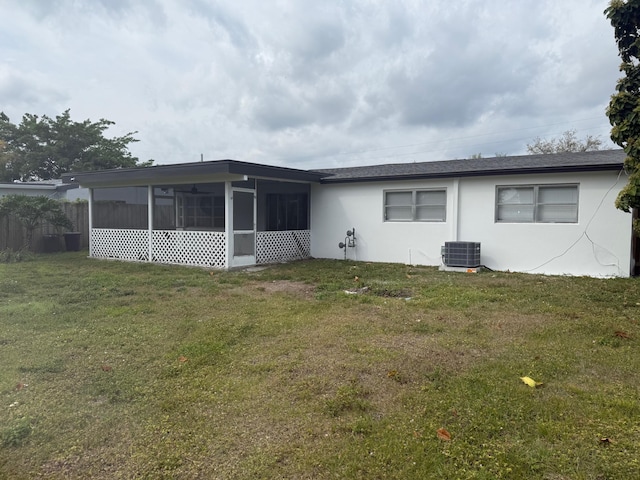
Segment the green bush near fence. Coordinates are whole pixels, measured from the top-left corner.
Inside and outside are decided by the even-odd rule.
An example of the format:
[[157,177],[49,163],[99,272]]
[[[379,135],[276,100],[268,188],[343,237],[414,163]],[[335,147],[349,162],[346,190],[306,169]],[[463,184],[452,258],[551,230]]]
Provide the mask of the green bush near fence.
[[[23,223],[13,215],[7,214],[0,217],[0,251],[5,250],[11,250],[16,251],[24,249],[27,242],[28,232]],[[57,201],[57,204],[67,218],[71,221],[72,225],[63,225],[70,230],[75,230],[81,233],[82,237],[82,247],[87,249],[88,243],[88,203],[84,201],[73,202]],[[35,226],[31,233],[32,237],[30,241],[32,251],[39,252],[44,251],[44,242],[45,236],[60,233],[60,228],[47,221],[45,221]]]

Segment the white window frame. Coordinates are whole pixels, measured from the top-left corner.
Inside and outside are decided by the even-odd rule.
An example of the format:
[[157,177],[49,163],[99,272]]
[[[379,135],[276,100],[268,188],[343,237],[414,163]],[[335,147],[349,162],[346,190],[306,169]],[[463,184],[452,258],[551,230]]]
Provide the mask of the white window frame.
[[[447,208],[447,188],[418,188],[414,189],[405,189],[383,190],[383,222],[414,222],[437,223],[442,223],[446,222]],[[417,203],[419,194],[424,192],[444,194],[444,203],[422,204]],[[389,204],[387,200],[389,194],[411,194],[411,201],[404,204]],[[421,219],[419,214],[422,207],[432,209],[441,209],[442,215],[433,218]],[[389,218],[389,211],[393,208],[404,209],[407,214],[407,218]]]
[[[495,223],[546,223],[571,224],[578,223],[579,215],[579,184],[575,183],[563,183],[561,184],[534,184],[512,185],[497,185],[495,192]],[[550,190],[555,188],[570,188],[575,189],[575,201],[567,202],[549,202],[545,203],[541,201],[541,191]],[[531,202],[500,202],[501,191],[510,189],[523,191],[528,189],[531,193]],[[548,213],[544,213],[544,207],[568,208],[572,209],[571,216],[563,216],[551,217]],[[505,215],[502,211],[504,207],[511,207],[516,207],[521,206],[523,212],[518,211],[511,219],[505,219]],[[520,216],[523,218],[514,218]]]

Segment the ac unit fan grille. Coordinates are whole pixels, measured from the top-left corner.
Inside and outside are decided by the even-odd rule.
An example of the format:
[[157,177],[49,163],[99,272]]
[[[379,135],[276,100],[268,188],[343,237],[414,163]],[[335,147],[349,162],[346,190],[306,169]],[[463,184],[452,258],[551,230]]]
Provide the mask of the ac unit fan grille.
[[443,256],[443,261],[446,266],[453,267],[465,267],[469,268],[476,267],[481,265],[480,254],[480,242],[445,242]]

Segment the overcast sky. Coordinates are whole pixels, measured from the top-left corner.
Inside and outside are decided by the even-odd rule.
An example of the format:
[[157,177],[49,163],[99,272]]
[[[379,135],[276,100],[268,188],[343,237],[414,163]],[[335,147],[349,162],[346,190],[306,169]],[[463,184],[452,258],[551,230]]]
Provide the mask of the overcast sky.
[[599,136],[612,149],[605,108],[621,74],[612,28],[603,14],[607,0],[297,0],[0,0],[0,108],[17,124],[25,112],[54,117],[69,107],[73,121],[107,119],[116,122],[108,137],[136,130],[139,141],[130,150],[143,161],[151,158],[162,164],[226,158],[300,168],[314,168],[467,158],[472,155],[523,154],[535,137],[554,138],[571,129],[580,137]]

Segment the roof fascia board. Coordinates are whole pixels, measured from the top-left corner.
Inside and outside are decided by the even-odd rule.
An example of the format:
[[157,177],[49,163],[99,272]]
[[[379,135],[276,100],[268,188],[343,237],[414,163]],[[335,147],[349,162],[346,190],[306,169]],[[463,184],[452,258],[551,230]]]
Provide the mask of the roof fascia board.
[[327,175],[323,173],[310,170],[304,170],[250,163],[246,162],[233,161],[229,167],[229,171],[235,173],[242,173],[254,178],[258,178],[278,180],[293,180],[303,182],[318,182]]
[[90,188],[130,187],[135,186],[147,186],[178,185],[200,183],[214,183],[230,181],[244,181],[248,178],[243,175],[221,174],[209,175],[169,176],[140,178],[136,179],[127,178],[91,179],[86,180],[82,177],[75,180],[80,186]]
[[0,189],[9,189],[32,190],[56,190],[59,185],[53,184],[38,184],[16,183],[0,183]]
[[165,165],[78,173],[64,175],[63,179],[68,182],[78,183],[83,186],[91,187],[104,186],[122,186],[194,183],[217,181],[243,181],[248,177],[263,178],[286,181],[311,182],[319,182],[322,177],[327,175],[317,172],[293,169],[282,167],[275,167],[232,160],[222,160],[218,161]]
[[345,178],[336,178],[326,177],[322,179],[320,183],[324,184],[353,183],[372,182],[402,180],[417,180],[472,177],[520,175],[560,173],[583,172],[612,171],[618,171],[623,168],[623,164],[606,164],[602,165],[589,165],[554,167],[541,167],[525,169],[515,169],[507,170],[503,169],[497,170],[490,170],[463,172],[450,172],[438,173],[387,175]]

